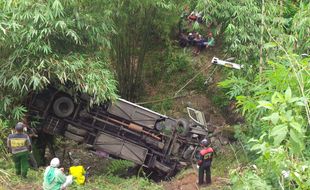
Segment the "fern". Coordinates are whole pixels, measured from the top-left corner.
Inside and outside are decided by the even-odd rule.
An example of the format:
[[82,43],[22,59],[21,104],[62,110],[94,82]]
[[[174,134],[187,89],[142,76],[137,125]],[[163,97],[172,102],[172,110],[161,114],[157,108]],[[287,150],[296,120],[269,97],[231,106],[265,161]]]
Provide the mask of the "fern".
[[132,163],[131,161],[118,159],[119,160],[112,160],[109,164],[109,165],[107,169],[107,174],[112,174],[114,175],[124,173],[125,170],[126,172],[129,167],[133,167],[134,165],[133,161]]

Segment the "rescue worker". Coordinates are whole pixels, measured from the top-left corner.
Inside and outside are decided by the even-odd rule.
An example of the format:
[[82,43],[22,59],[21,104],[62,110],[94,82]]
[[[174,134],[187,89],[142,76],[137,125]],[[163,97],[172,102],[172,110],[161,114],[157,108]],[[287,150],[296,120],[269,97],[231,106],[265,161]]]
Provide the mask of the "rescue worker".
[[29,167],[28,159],[29,153],[31,150],[31,144],[30,139],[28,135],[23,133],[24,125],[22,122],[18,122],[15,127],[15,129],[16,133],[12,134],[9,135],[7,139],[7,145],[9,153],[12,153],[12,155],[17,175],[21,175],[22,177],[26,178]]
[[74,166],[71,166],[69,169],[69,173],[74,177],[74,181],[79,185],[83,185],[85,182],[85,176],[86,172],[83,166],[79,164],[79,160],[75,159],[77,160],[74,160]]
[[211,165],[214,151],[210,146],[209,148],[209,143],[207,139],[203,139],[200,144],[203,148],[199,153],[198,164],[199,168],[198,183],[200,185],[202,185],[204,182],[204,173],[206,173],[206,181],[205,181],[207,185],[210,184],[211,184]]
[[62,190],[72,183],[72,176],[66,176],[64,173],[64,168],[59,168],[60,164],[60,160],[57,158],[53,158],[50,163],[50,166],[47,167],[44,173],[43,190]]

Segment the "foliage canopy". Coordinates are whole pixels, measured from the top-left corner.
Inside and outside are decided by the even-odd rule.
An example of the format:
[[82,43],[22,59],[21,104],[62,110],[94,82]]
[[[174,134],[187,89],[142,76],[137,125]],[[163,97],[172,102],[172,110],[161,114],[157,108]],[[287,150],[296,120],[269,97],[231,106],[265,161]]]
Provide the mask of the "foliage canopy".
[[[94,101],[97,102],[116,97],[116,82],[111,71],[109,71],[108,56],[110,44],[108,36],[112,28],[108,15],[104,13],[99,17],[95,17],[91,14],[92,6],[85,1],[74,1],[68,0],[64,1],[54,0],[42,1],[30,0],[24,1],[5,1],[1,5],[3,11],[0,22],[0,62],[1,66],[0,75],[1,98],[2,109],[7,110],[6,108],[12,105],[15,100],[33,90],[39,90],[46,87],[51,84],[62,84],[79,91],[88,93],[94,95]],[[103,20],[107,22],[100,22]]]

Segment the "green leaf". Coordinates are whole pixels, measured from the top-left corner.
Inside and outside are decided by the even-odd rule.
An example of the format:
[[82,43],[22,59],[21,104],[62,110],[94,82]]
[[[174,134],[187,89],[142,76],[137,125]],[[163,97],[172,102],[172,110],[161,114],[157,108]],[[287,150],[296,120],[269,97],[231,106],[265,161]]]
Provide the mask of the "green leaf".
[[300,124],[296,122],[290,122],[290,126],[294,129],[300,133],[302,133],[302,128]]
[[304,138],[303,134],[298,131],[294,129],[291,129],[290,132],[290,141],[289,141],[291,146],[290,147],[293,152],[297,154],[301,152],[304,148],[305,147],[304,142]]
[[271,98],[271,102],[274,104],[276,104],[278,102],[277,98],[278,100],[277,93],[276,91],[272,96]]
[[32,89],[34,90],[38,90],[41,84],[41,81],[39,77],[40,76],[34,75],[32,77],[31,75],[30,81],[30,85],[32,85]]
[[10,105],[12,101],[11,97],[4,97],[2,100],[2,106],[4,111],[7,111],[8,106]]
[[276,126],[272,129],[270,133],[274,140],[273,144],[278,147],[285,138],[288,132],[288,126],[286,125],[278,125]]
[[248,143],[256,142],[256,143],[260,142],[256,139],[252,138],[248,140]]
[[296,130],[295,129],[291,129],[289,134],[291,139],[301,147],[302,145],[302,139],[304,138],[303,135]]
[[285,99],[286,101],[290,101],[291,97],[292,99],[292,94],[291,89],[289,86],[285,92]]
[[293,119],[292,114],[293,113],[292,110],[289,110],[285,112],[286,121],[291,121]]
[[290,103],[296,102],[297,101],[301,99],[297,97],[294,97],[289,100],[287,101]]
[[16,106],[18,107],[14,107],[12,111],[13,118],[17,120],[21,120],[24,116],[27,111],[27,109],[25,107],[21,106]]
[[277,92],[276,91],[272,97],[272,103],[275,104],[280,102],[281,103],[285,102],[285,99],[283,95]]
[[259,105],[257,106],[258,108],[262,107],[268,109],[273,110],[273,105],[268,101],[258,101]]
[[305,103],[301,101],[297,101],[295,104],[298,106],[305,106]]
[[269,43],[264,44],[264,49],[269,49],[270,48],[277,47],[277,43],[273,42],[269,42]]
[[273,113],[269,116],[261,118],[264,120],[266,120],[271,121],[275,126],[278,122],[280,117],[278,112],[274,112],[276,113]]

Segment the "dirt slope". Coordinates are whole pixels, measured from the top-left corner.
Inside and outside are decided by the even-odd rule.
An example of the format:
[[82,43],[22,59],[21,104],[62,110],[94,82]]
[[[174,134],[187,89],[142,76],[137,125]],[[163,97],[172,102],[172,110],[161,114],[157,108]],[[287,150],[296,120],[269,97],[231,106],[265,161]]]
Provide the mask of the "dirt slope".
[[197,185],[197,175],[196,171],[192,170],[191,171],[191,172],[178,179],[175,179],[169,182],[164,182],[163,185],[164,189],[167,190],[196,190],[200,189],[211,190],[219,190],[224,188],[228,186],[229,184],[229,179],[225,177],[216,176],[212,176],[212,184],[208,186],[204,185],[200,186]]

